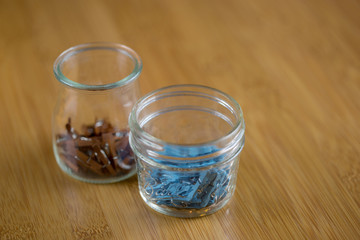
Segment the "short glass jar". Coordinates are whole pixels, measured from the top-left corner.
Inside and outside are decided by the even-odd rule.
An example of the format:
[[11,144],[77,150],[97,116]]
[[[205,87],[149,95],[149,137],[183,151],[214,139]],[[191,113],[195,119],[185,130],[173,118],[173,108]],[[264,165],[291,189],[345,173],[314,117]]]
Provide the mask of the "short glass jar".
[[58,164],[63,171],[75,178],[83,181],[95,183],[107,183],[119,181],[129,177],[136,172],[135,160],[128,141],[128,118],[132,108],[140,95],[138,80],[142,67],[141,59],[136,52],[126,46],[114,43],[90,43],[76,46],[64,51],[56,60],[54,64],[55,77],[62,83],[63,87],[59,95],[53,114],[53,149]]
[[235,189],[239,158],[239,154],[243,148],[245,125],[241,108],[237,102],[230,96],[216,89],[197,85],[174,85],[157,90],[140,99],[135,105],[129,117],[130,135],[130,145],[136,157],[139,189],[143,200],[152,208],[161,213],[177,217],[194,217],[203,216],[213,213],[223,207],[233,195]]

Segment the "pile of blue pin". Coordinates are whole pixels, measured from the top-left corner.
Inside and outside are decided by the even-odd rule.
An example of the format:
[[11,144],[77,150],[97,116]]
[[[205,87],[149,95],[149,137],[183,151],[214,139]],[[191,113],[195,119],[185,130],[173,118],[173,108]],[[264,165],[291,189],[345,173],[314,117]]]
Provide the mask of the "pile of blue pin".
[[[145,190],[146,192],[156,204],[171,207],[200,209],[214,204],[224,199],[227,194],[229,182],[229,167],[225,169],[214,168],[201,171],[173,171],[155,168],[147,169],[149,174],[145,175]],[[196,157],[210,154],[218,150],[216,147],[211,146],[207,147],[197,147],[187,148],[175,147],[166,147],[163,153],[165,155],[177,157]],[[190,169],[196,167],[201,167],[201,163],[195,163],[193,164],[188,162],[177,164],[177,167]],[[215,157],[206,162],[207,166],[214,164],[222,160],[222,157]]]

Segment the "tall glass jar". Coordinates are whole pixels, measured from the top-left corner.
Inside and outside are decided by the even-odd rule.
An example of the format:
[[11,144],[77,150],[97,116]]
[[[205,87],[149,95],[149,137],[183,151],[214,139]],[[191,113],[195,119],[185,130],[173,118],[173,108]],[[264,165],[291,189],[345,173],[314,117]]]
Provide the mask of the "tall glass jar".
[[234,193],[238,168],[239,156],[244,144],[244,137],[245,125],[241,108],[233,98],[222,92],[212,88],[195,85],[176,85],[157,90],[141,98],[135,105],[129,117],[130,135],[130,144],[136,156],[139,190],[144,201],[152,208],[161,213],[178,217],[194,217],[208,215],[218,210],[228,202]]
[[138,79],[142,69],[142,63],[138,54],[126,46],[114,43],[90,43],[76,46],[64,51],[56,60],[54,64],[55,77],[62,83],[63,87],[59,95],[53,116],[53,149],[58,164],[63,171],[75,178],[83,181],[95,183],[107,183],[119,181],[129,177],[136,172],[134,157],[128,141],[128,116],[140,93]]

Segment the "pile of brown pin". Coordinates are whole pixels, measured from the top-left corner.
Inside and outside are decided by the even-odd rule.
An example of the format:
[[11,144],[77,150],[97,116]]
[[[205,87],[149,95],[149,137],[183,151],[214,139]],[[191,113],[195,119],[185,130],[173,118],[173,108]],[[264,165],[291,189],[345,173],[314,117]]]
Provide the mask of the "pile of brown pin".
[[115,129],[107,120],[97,120],[94,125],[83,125],[81,134],[71,126],[71,120],[70,117],[66,126],[66,134],[61,134],[57,135],[57,145],[60,156],[68,167],[75,172],[87,175],[91,174],[98,177],[111,176],[116,176],[125,175],[135,168],[135,163],[132,151],[129,145],[128,136],[128,131]]

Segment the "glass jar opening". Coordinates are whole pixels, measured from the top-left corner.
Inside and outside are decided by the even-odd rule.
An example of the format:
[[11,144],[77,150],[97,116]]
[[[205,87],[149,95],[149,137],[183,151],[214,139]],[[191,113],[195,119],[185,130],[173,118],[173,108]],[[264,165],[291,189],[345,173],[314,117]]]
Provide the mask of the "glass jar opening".
[[[241,109],[237,102],[230,96],[216,89],[198,85],[174,85],[157,90],[145,96],[136,103],[129,118],[129,124],[131,131],[130,142],[135,152],[147,158],[159,163],[174,166],[184,166],[184,161],[189,161],[188,167],[197,167],[204,166],[204,162],[209,161],[208,164],[212,164],[212,161],[218,157],[224,159],[229,159],[241,151],[244,139],[244,122]],[[218,158],[216,162],[220,162]]]
[[101,43],[90,43],[78,45],[63,52],[56,60],[54,64],[54,72],[57,79],[62,83],[70,87],[78,89],[97,91],[110,89],[124,85],[138,78],[142,69],[142,63],[140,57],[135,51],[124,45],[113,43],[99,42]]

